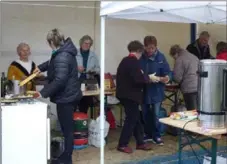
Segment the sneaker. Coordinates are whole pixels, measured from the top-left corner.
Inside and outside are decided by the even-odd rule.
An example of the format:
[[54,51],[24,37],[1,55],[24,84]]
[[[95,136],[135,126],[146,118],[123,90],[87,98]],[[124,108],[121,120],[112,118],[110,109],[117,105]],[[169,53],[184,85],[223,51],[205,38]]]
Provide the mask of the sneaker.
[[136,148],[137,150],[141,150],[148,151],[152,149],[151,144],[144,144],[140,145],[137,145]]
[[133,153],[133,151],[130,147],[126,146],[127,147],[117,147],[117,150],[121,152],[123,152],[129,154]]
[[164,143],[161,138],[156,138],[158,139],[153,139],[153,143],[155,143],[155,144],[163,146],[164,144]]
[[150,137],[146,135],[145,135],[143,140],[145,141],[143,142],[153,142],[153,141],[152,137]]

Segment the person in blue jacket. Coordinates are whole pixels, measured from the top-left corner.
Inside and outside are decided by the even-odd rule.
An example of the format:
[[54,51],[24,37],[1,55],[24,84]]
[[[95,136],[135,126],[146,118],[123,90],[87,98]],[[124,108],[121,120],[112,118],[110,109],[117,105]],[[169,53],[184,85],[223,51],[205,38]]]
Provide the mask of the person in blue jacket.
[[156,37],[152,36],[146,36],[144,39],[145,52],[143,54],[140,60],[141,67],[144,73],[148,75],[152,74],[150,78],[151,82],[150,83],[145,85],[144,90],[143,117],[144,115],[144,128],[146,136],[145,135],[145,140],[150,141],[152,141],[157,144],[161,145],[165,144],[164,143],[161,138],[160,132],[159,113],[161,106],[161,104],[165,97],[165,84],[169,82],[170,67],[163,53],[160,52],[157,48],[157,41]]

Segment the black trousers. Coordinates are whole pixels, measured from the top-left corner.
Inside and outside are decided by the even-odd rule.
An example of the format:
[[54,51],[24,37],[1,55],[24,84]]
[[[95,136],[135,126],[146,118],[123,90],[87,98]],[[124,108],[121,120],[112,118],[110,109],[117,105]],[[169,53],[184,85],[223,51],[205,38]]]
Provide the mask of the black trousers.
[[80,100],[79,105],[79,111],[87,114],[88,110],[88,109],[91,105],[92,107],[94,102],[93,101],[93,97],[91,96],[85,96]]
[[60,155],[59,160],[59,161],[67,163],[72,163],[73,144],[74,136],[74,122],[73,117],[74,109],[77,103],[78,102],[72,102],[74,103],[69,103],[57,104],[57,112],[58,118],[61,128],[64,138],[64,152]]
[[131,100],[125,99],[120,99],[121,104],[123,105],[125,110],[125,114],[126,118],[125,119],[124,124],[120,137],[118,146],[121,147],[129,146],[128,145],[129,141],[132,135],[135,137],[137,145],[140,145],[144,143],[143,140],[143,127],[141,123],[140,113],[139,108],[139,104]]
[[199,93],[195,92],[193,93],[187,93],[183,94],[184,99],[186,108],[188,109],[186,110],[192,110],[197,109],[198,105],[197,106],[198,94]]

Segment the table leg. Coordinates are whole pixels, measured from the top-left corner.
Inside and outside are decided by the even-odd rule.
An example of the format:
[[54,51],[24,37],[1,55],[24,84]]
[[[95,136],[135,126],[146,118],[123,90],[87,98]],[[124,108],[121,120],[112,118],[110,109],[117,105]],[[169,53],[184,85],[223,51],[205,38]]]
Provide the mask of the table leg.
[[[107,100],[108,96],[106,95],[105,95],[105,99],[104,103],[105,101],[104,107],[105,111],[103,112],[105,112],[105,116],[107,116],[107,110],[108,102],[108,98]],[[108,141],[108,138],[106,136],[105,140],[107,144]],[[107,120],[107,117],[106,118]]]
[[[208,137],[208,138],[199,139],[191,137],[189,133],[189,135],[183,132],[185,131],[181,129],[180,131],[179,129],[178,138],[178,164],[182,164],[182,151],[185,146],[189,145],[196,144],[205,150],[209,155],[210,157],[211,155],[211,164],[217,164],[217,139]],[[211,151],[210,151],[205,147],[202,145],[201,146],[201,142],[205,142],[207,141],[211,141],[212,145],[211,147]],[[188,139],[189,140],[185,143],[183,142],[182,144],[182,139],[183,137],[187,137]]]
[[105,114],[106,114],[108,102],[107,97],[107,95],[105,95],[105,102],[104,100],[105,104],[104,107],[105,105]]
[[90,106],[90,116],[92,120],[94,117],[94,102],[93,101],[94,101],[93,99],[91,103]]
[[183,131],[179,130],[178,141],[178,164],[181,164],[182,152],[182,132]]
[[174,94],[174,106],[175,110],[177,110],[178,98],[178,91],[175,91]]
[[214,139],[213,137],[212,141],[212,145],[211,150],[212,148],[211,152],[211,156],[212,160],[211,158],[211,164],[216,164],[217,163],[216,159],[217,161],[217,139]]
[[175,92],[172,93],[171,91],[171,94],[167,95],[165,95],[165,98],[173,103],[174,103],[174,98],[171,97],[174,97],[175,93]]

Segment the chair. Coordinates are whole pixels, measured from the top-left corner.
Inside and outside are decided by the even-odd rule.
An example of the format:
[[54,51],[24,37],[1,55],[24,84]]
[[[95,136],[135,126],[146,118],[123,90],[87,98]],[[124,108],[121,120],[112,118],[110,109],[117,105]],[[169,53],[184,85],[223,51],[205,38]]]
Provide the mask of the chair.
[[[116,79],[116,75],[113,75],[109,73],[107,73],[106,77],[109,78],[104,80],[107,80],[109,82],[110,86],[110,88],[116,88],[116,82],[115,84]],[[108,104],[108,103],[107,101],[108,106],[117,106],[120,110],[120,125],[117,126],[122,127],[123,125],[123,107],[120,103],[114,104]]]
[[[116,75],[111,75],[110,73],[106,73],[105,76],[105,91],[112,90],[114,89],[116,85],[115,84]],[[106,97],[106,103],[107,101],[106,105],[108,106],[104,107],[107,109],[107,107],[116,106],[120,109],[120,125],[117,126],[122,127],[123,125],[123,107],[120,103],[116,104],[108,104],[107,98],[107,94],[105,97]],[[96,97],[94,97],[95,101],[95,108],[98,107],[99,107],[100,100]]]

